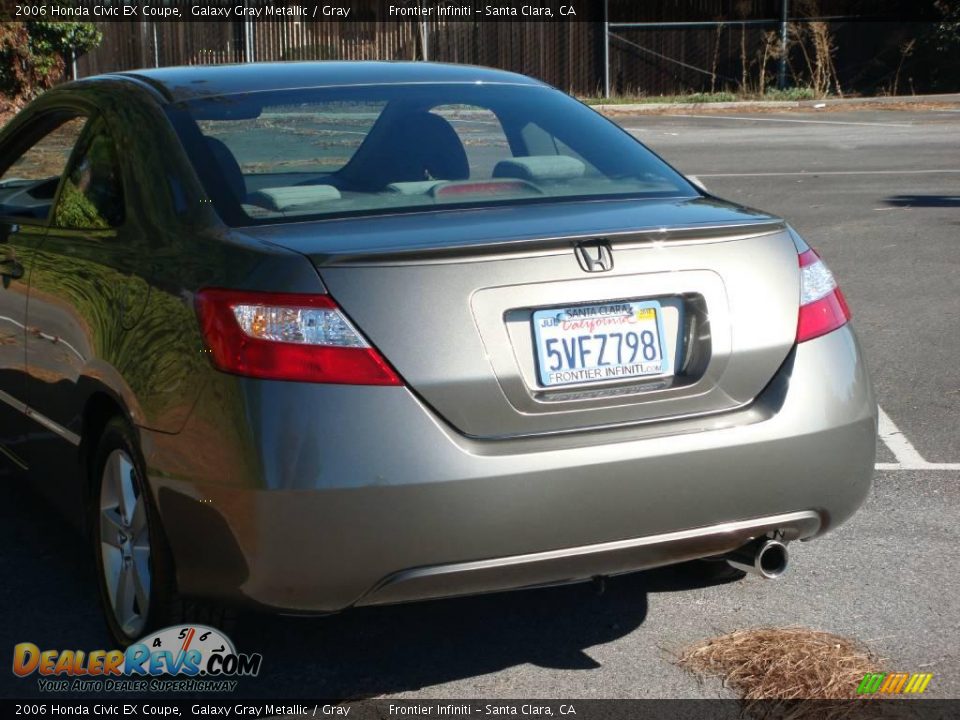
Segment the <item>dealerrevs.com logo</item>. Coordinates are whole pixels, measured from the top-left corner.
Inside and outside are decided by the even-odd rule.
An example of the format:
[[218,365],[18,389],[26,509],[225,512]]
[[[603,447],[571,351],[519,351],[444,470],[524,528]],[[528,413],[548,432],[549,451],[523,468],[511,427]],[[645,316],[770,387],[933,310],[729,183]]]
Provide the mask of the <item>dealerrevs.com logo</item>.
[[13,673],[22,678],[37,676],[40,692],[141,692],[146,691],[173,692],[228,692],[236,689],[238,677],[255,677],[260,671],[263,655],[238,653],[231,640],[215,628],[199,625],[169,627],[147,636],[129,646],[126,650],[41,650],[36,644],[25,642],[15,645],[13,656]]

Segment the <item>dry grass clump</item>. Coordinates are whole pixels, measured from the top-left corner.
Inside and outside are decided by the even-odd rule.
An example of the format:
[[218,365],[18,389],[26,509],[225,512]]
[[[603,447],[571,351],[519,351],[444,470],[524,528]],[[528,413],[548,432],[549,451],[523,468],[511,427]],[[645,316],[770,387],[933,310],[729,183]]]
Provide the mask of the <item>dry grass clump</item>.
[[[790,717],[840,717],[852,710],[851,703],[822,703],[831,700],[841,701],[858,697],[855,691],[866,673],[883,671],[883,661],[852,640],[834,634],[798,627],[785,628],[760,628],[738,631],[699,643],[683,651],[678,662],[680,666],[699,675],[721,677],[725,686],[732,688],[747,702],[777,700],[802,700],[810,703],[790,703]],[[770,703],[756,703],[769,709]]]

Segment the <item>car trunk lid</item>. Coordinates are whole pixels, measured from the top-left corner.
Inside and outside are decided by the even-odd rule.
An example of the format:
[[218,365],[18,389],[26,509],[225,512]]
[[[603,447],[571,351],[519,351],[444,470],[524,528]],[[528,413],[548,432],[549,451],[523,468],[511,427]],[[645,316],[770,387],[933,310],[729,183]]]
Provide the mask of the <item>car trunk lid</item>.
[[[780,219],[712,199],[605,201],[518,206],[343,219],[256,228],[250,234],[310,256],[333,298],[425,403],[462,433],[483,439],[566,432],[720,412],[748,404],[765,386],[790,352],[795,337],[799,290],[796,249]],[[546,386],[540,363],[545,349],[532,326],[545,308],[569,314],[598,312],[599,307],[642,309],[655,306],[666,372],[642,377],[587,379]],[[612,266],[592,268],[577,246],[591,254],[607,247]]]

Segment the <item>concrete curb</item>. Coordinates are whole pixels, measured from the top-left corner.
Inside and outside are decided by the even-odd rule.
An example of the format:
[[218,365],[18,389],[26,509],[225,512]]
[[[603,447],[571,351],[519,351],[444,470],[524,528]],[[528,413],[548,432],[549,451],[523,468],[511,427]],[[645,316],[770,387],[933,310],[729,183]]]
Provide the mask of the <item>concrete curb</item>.
[[960,104],[960,94],[939,94],[929,95],[840,98],[832,98],[816,100],[788,101],[750,101],[691,103],[642,103],[620,104],[598,104],[589,106],[600,113],[614,113],[618,112],[631,113],[658,112],[665,110],[690,111],[704,111],[708,110],[773,108],[796,109],[800,108],[813,109],[850,105],[893,105],[934,103],[947,104]]

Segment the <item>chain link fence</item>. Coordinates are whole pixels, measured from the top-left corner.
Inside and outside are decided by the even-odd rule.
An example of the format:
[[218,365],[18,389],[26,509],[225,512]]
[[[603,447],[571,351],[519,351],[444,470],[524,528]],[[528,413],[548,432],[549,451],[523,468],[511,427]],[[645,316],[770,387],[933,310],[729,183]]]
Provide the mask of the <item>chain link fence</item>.
[[779,22],[752,25],[730,22],[707,27],[613,28],[610,34],[610,95],[615,96],[650,96],[722,92],[745,96],[761,96],[781,87],[808,89],[810,96],[857,94],[908,94],[960,90],[960,52],[935,52],[928,42],[929,23],[850,22],[792,22],[787,25],[788,50],[783,63],[783,83],[778,82],[783,54]]

